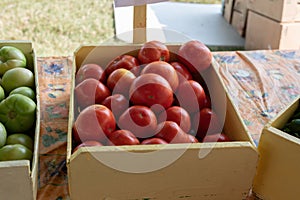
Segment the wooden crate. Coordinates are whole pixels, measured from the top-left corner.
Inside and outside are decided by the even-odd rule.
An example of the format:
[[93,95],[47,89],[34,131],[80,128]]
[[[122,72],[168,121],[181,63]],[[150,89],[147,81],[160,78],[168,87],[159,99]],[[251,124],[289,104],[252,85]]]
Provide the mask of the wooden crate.
[[[227,199],[236,200],[245,199],[251,187],[257,164],[258,154],[253,142],[240,117],[232,103],[218,74],[218,65],[214,62],[211,68],[203,74],[206,83],[210,88],[213,105],[224,112],[224,132],[236,141],[223,143],[205,143],[183,144],[151,145],[115,146],[89,147],[81,148],[72,154],[72,128],[74,121],[74,93],[71,94],[70,103],[67,157],[69,191],[72,199],[153,199],[181,199],[186,198],[191,200],[208,199]],[[74,88],[75,73],[83,64],[95,62],[104,66],[116,56],[130,52],[131,56],[136,54],[141,45],[128,44],[130,45],[100,46],[82,46],[75,54],[72,92]],[[168,45],[170,52],[178,52],[179,44]],[[155,170],[149,170],[148,166],[155,167]],[[119,169],[121,165],[127,169]],[[173,160],[169,164],[162,164]],[[152,152],[151,157],[147,154]]]
[[261,14],[278,22],[299,22],[300,20],[300,1],[298,0],[249,0],[248,8],[251,10]]
[[290,135],[280,130],[294,113],[299,106],[299,98],[296,98],[292,103],[283,110],[271,121],[264,128],[259,142],[258,149],[260,156],[259,162],[257,170],[257,174],[254,180],[253,190],[257,197],[268,200],[269,199],[275,200],[290,199],[299,199],[300,193],[299,187],[300,173],[299,171],[300,167],[300,162],[299,158],[300,152],[300,139]]
[[40,121],[40,109],[38,83],[38,76],[35,53],[31,42],[27,41],[0,41],[0,48],[7,45],[16,47],[20,49],[25,55],[27,59],[28,64],[28,68],[32,70],[35,74],[36,96],[36,101],[37,107],[35,128],[34,147],[33,158],[31,163],[29,160],[7,161],[0,161],[0,175],[1,179],[0,184],[0,199],[6,200],[32,200],[36,199],[37,192],[38,174],[38,155],[39,143]]
[[231,24],[242,37],[244,37],[245,36],[247,20],[248,12],[248,0],[235,0],[234,5],[232,16]]
[[249,11],[247,20],[246,35],[245,45],[245,49],[249,50],[266,49],[282,49],[293,50],[300,49],[300,42],[299,38],[300,28],[300,22],[288,23],[284,23],[278,22],[257,13]]

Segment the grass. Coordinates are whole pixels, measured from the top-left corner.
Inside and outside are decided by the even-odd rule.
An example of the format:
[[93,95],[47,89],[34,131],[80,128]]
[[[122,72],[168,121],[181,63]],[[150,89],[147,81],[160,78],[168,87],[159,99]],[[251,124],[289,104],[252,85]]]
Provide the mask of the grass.
[[[38,56],[63,56],[72,55],[75,50],[82,44],[99,44],[114,37],[114,29],[113,10],[112,6],[113,0],[84,0],[86,1],[70,0],[1,0],[0,3],[1,10],[0,15],[0,40],[28,40],[32,41],[35,49]],[[207,3],[220,3],[222,0],[170,0],[176,2]]]

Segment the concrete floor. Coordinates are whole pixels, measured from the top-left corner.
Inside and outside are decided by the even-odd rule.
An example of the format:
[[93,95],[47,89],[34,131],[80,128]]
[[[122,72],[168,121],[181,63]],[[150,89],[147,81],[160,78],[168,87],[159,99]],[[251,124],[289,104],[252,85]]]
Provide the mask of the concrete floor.
[[[158,39],[164,42],[174,43],[179,42],[183,42],[191,39],[195,39],[201,41],[209,46],[218,47],[244,47],[244,43],[245,41],[227,21],[222,16],[222,4],[198,4],[192,3],[160,2],[162,3],[148,4],[147,7],[147,40]],[[121,7],[114,8],[115,22],[115,29],[117,37],[118,38],[126,42],[132,42],[133,16],[133,6]]]

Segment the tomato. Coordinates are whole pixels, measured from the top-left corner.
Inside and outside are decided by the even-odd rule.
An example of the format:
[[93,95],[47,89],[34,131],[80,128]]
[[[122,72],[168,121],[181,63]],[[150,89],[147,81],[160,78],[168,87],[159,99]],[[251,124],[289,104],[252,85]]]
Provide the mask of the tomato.
[[7,145],[3,146],[0,150],[0,161],[21,160],[31,160],[32,158],[32,151],[23,145],[19,144],[13,144],[11,145]]
[[37,99],[36,98],[35,92],[32,88],[24,86],[20,87],[19,87],[12,90],[9,94],[9,95],[16,94],[21,94],[26,96],[32,99],[33,100]]
[[33,100],[26,96],[19,94],[12,94],[0,102],[0,122],[2,122],[8,132],[11,133],[24,132],[28,130],[34,126],[36,114],[36,104]]
[[229,137],[223,133],[216,133],[214,134],[206,135],[202,141],[203,142],[227,142],[231,141]]
[[141,74],[152,73],[160,75],[167,80],[174,92],[177,89],[179,82],[177,73],[175,69],[168,63],[164,61],[153,61],[145,66],[143,70],[142,69]]
[[134,72],[136,67],[140,66],[139,65],[139,62],[137,58],[133,56],[124,54],[126,55],[122,55],[118,56],[112,60],[112,61],[108,63],[105,69],[105,72],[108,77],[114,70],[121,68],[123,68],[133,72],[136,75]]
[[7,71],[10,69],[20,67],[26,67],[27,62],[24,53],[19,49],[15,47],[11,46],[2,46],[4,47],[0,48],[0,76],[1,76]]
[[84,147],[100,146],[103,146],[103,144],[97,141],[89,140],[90,141],[85,141],[81,143],[74,148],[73,153],[79,149],[79,148]]
[[130,96],[129,95],[129,89],[133,81],[136,77],[132,72],[126,69],[122,68],[114,70],[109,76],[108,75],[106,86],[110,89],[113,94],[122,94],[126,97]]
[[189,81],[185,81],[179,85],[177,90],[175,94],[179,104],[182,107],[190,113],[193,113],[204,107],[206,99],[206,95],[204,90],[202,86],[197,82],[193,80],[187,80]]
[[153,40],[154,41],[149,41],[143,44],[139,51],[138,52],[138,56],[137,56],[140,63],[145,64],[150,63],[154,61],[162,61],[169,62],[170,56],[169,50],[165,44],[159,41]]
[[200,139],[202,139],[208,134],[218,133],[222,131],[222,127],[220,123],[219,119],[217,115],[212,109],[208,108],[203,108],[198,112],[194,114],[192,122],[193,126],[194,129],[197,130],[197,134],[196,137]]
[[117,130],[115,131],[109,135],[109,140],[107,144],[108,145],[115,145],[117,146],[122,145],[137,145],[141,143],[139,141],[133,133],[128,130]]
[[5,127],[0,121],[0,149],[2,147],[6,144],[7,136],[7,132]]
[[101,104],[105,106],[110,109],[113,113],[116,119],[118,119],[121,114],[129,107],[129,101],[124,95],[120,94],[114,94],[110,96],[109,96],[103,100]]
[[104,84],[97,80],[92,78],[89,78],[84,80],[75,87],[74,91],[75,99],[79,107],[82,109],[90,105],[94,104],[98,104],[102,102],[105,98],[111,95],[110,91]]
[[32,88],[34,88],[35,84],[35,81],[33,72],[26,68],[14,68],[5,72],[3,76],[2,77],[1,84],[5,92],[8,94],[14,89],[22,86],[26,86]]
[[75,121],[73,129],[73,135],[75,142],[80,143],[85,141],[92,140],[101,141],[99,142],[105,141],[106,137],[116,129],[116,122],[113,114],[110,109],[102,105],[94,104],[87,107],[81,112],[79,114],[76,120]]
[[34,143],[32,138],[29,135],[21,133],[14,133],[16,134],[12,134],[7,137],[6,145],[13,144],[21,144],[23,145],[32,151],[33,151],[34,147]]
[[6,95],[5,96],[5,92],[2,86],[0,84],[0,102],[4,99]]
[[170,63],[176,71],[178,75],[179,83],[183,83],[181,82],[188,80],[192,80],[193,78],[191,74],[188,70],[182,63],[178,62],[172,62]]
[[195,40],[191,40],[181,45],[178,51],[178,55],[177,56],[179,61],[186,65],[191,73],[199,73],[205,70],[209,67],[210,67],[212,60],[212,54],[208,47],[206,45],[199,41]]
[[173,121],[177,123],[183,131],[187,133],[190,131],[191,125],[191,119],[189,114],[184,108],[177,106],[172,106],[165,110],[164,112],[160,113],[158,119],[159,122],[168,121]]
[[178,125],[178,124],[172,121],[166,121],[158,124],[156,133],[155,137],[161,138],[165,140],[166,142],[171,143],[194,143],[199,141],[193,136],[184,132]]
[[118,123],[118,127],[121,129],[125,129],[131,131],[136,137],[141,138],[147,138],[153,136],[155,130],[157,126],[157,120],[155,115],[151,109],[145,106],[133,105],[124,111],[124,112],[119,118]]
[[100,65],[91,63],[87,64],[86,64],[80,67],[76,73],[76,81],[75,79],[76,84],[78,84],[84,80],[88,78],[92,78],[100,81],[103,83],[105,83],[106,79],[106,76],[103,69]]
[[144,145],[153,144],[168,144],[166,141],[160,138],[148,138],[150,139],[146,139],[141,142],[141,144],[146,144]]
[[[173,93],[172,89],[167,81],[161,76],[156,74],[150,73],[148,74],[143,74],[136,78],[131,85],[129,92],[130,96],[130,101],[135,105],[142,105],[150,107],[155,105],[157,104],[161,106],[165,109],[166,109],[172,105],[173,101]],[[159,109],[154,109],[155,113],[161,111],[161,108],[157,108]]]

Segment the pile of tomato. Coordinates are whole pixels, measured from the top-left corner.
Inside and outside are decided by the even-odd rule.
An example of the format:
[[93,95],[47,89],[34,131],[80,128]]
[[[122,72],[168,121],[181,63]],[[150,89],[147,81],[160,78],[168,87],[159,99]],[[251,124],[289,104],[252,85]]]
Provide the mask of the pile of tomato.
[[33,155],[34,147],[35,124],[36,118],[36,105],[35,77],[33,72],[28,67],[27,59],[21,50],[12,46],[4,46],[0,48],[0,75],[1,79],[0,90],[0,161],[19,160],[31,160]]
[[72,129],[75,150],[82,146],[125,145],[191,143],[216,141],[230,141],[228,137],[222,133],[222,126],[216,113],[211,106],[211,101],[207,87],[200,74],[211,66],[212,55],[208,47],[198,40],[191,40],[181,45],[174,59],[171,59],[172,53],[165,44],[159,41],[150,41],[143,44],[137,51],[135,55],[131,53],[120,55],[115,58],[105,66],[101,66],[96,63],[91,63],[81,66],[76,73],[76,85],[74,90],[75,108],[75,119]]

